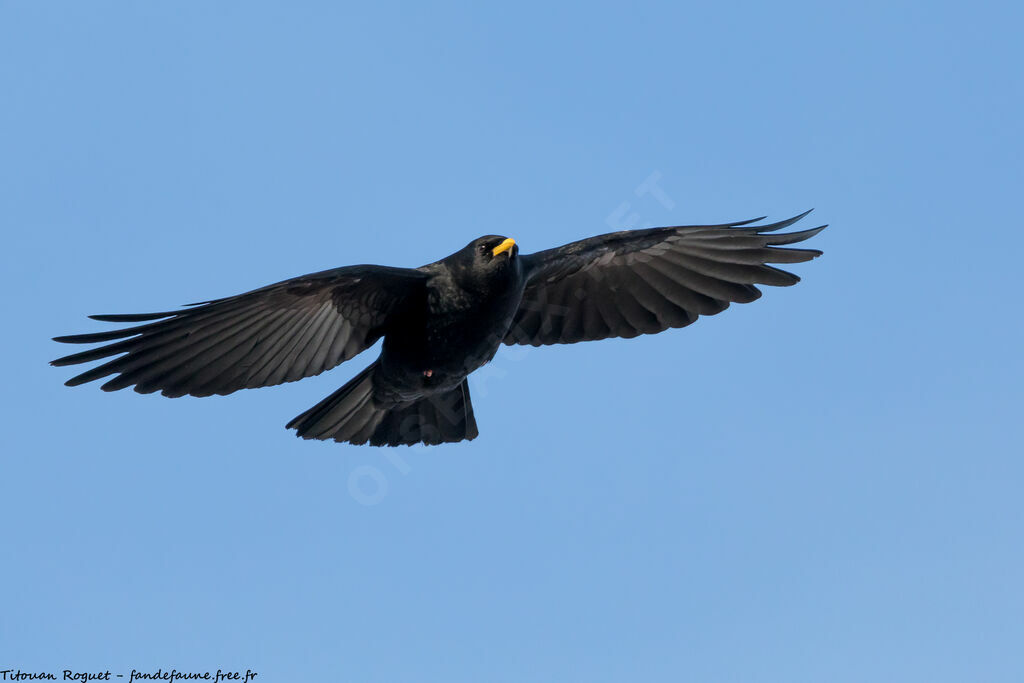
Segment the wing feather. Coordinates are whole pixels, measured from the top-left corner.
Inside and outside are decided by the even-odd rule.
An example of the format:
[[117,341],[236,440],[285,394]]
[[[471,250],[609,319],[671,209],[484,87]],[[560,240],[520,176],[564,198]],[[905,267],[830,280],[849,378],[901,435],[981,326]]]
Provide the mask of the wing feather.
[[806,262],[821,254],[819,250],[779,248],[812,238],[827,226],[789,233],[774,232],[792,226],[809,212],[767,225],[751,225],[763,219],[716,225],[670,227],[618,232],[595,237],[522,257],[528,278],[520,308],[504,340],[506,344],[544,344],[567,343],[611,337],[630,337],[689,325],[701,315],[715,315],[734,303],[750,303],[762,295],[757,285],[790,286],[800,281],[798,276],[768,264]]
[[111,331],[58,337],[54,340],[74,344],[110,343],[54,360],[52,365],[66,366],[115,357],[66,381],[71,386],[114,375],[101,388],[110,391],[132,386],[140,393],[159,391],[168,396],[226,394],[241,389],[279,384],[318,374],[356,355],[376,341],[399,320],[409,302],[421,294],[427,275],[421,271],[377,266],[350,266],[291,279],[237,296],[203,302],[181,310],[146,314],[104,314],[89,317],[108,323],[143,323]]

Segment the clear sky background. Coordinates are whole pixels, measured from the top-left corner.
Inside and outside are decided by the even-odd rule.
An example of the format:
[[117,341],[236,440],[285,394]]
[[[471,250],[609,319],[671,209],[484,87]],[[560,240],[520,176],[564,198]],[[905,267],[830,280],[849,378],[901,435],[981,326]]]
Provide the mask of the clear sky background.
[[[821,3],[422,4],[303,2],[4,2],[0,1],[0,218],[3,232],[4,356],[0,557],[0,669],[255,669],[264,681],[780,681],[1024,681],[1024,431],[1021,426],[1024,332],[1020,308],[1022,155],[1021,10],[1017,3]],[[506,348],[471,384],[481,435],[474,443],[385,451],[299,440],[282,426],[370,363],[376,348],[319,378],[225,397],[176,399],[61,386],[72,373],[46,364],[69,351],[50,336],[107,329],[85,314],[147,311],[232,294],[303,273],[354,263],[416,266],[444,256],[484,233],[513,235],[526,253],[618,228],[789,216],[812,207],[803,227],[832,224],[812,242],[825,257],[793,267],[804,282],[661,336],[536,349]],[[665,196],[638,189],[653,176]]]

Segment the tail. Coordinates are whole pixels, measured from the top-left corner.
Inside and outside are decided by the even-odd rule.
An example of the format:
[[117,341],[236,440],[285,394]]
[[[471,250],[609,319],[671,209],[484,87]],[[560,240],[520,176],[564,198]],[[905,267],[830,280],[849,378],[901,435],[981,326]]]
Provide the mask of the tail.
[[374,397],[374,376],[378,365],[374,362],[341,388],[307,411],[291,420],[286,427],[297,429],[297,436],[307,439],[332,440],[360,445],[367,443],[373,446],[392,446],[422,443],[430,445],[474,439],[478,434],[466,379],[457,387],[447,392],[428,396],[412,402],[383,402]]

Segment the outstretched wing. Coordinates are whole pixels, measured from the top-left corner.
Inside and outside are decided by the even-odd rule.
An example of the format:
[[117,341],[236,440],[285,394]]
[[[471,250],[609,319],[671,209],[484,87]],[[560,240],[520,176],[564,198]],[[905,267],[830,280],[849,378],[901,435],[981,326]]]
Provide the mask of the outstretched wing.
[[227,394],[241,389],[274,385],[316,375],[360,353],[383,335],[408,301],[423,289],[424,274],[411,270],[364,265],[340,268],[295,278],[236,296],[195,304],[183,310],[148,314],[94,315],[92,319],[118,323],[146,323],[107,332],[57,337],[55,341],[69,343],[117,342],[51,361],[56,366],[72,365],[119,355],[113,359],[65,382],[70,386],[117,374],[101,387],[109,392],[131,386],[139,393],[161,392],[166,396]]
[[667,227],[610,233],[522,257],[528,278],[520,308],[504,340],[506,344],[544,345],[650,334],[689,325],[700,315],[714,315],[728,307],[731,302],[746,303],[761,297],[757,285],[789,286],[799,281],[797,276],[766,264],[805,262],[821,254],[818,250],[777,248],[808,239],[827,227],[823,226],[799,232],[767,234],[789,226],[806,216],[809,212],[771,225],[749,226],[760,219],[720,225]]

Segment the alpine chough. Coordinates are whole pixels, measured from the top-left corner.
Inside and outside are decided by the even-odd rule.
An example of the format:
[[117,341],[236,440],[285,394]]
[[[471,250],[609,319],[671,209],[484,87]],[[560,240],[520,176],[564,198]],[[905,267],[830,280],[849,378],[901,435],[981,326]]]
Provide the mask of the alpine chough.
[[478,435],[466,377],[492,358],[501,343],[539,346],[651,334],[692,324],[699,316],[718,314],[732,302],[747,303],[761,297],[757,285],[792,286],[799,277],[769,265],[805,262],[821,254],[818,250],[779,247],[805,241],[827,226],[797,232],[775,233],[805,217],[806,213],[771,225],[751,225],[764,219],[714,225],[669,227],[613,232],[536,253],[520,255],[514,239],[494,235],[482,236],[448,257],[415,269],[365,265],[347,266],[294,278],[235,296],[188,305],[181,310],[142,314],[92,315],[93,320],[132,325],[111,331],[58,337],[54,341],[77,344],[110,343],[51,361],[61,367],[117,356],[65,382],[73,386],[114,375],[101,388],[107,392],[133,386],[138,393],[160,392],[168,397],[223,395],[242,389],[269,386],[313,376],[350,359],[384,337],[380,356],[341,388],[287,424],[302,438],[385,446],[458,442]]

